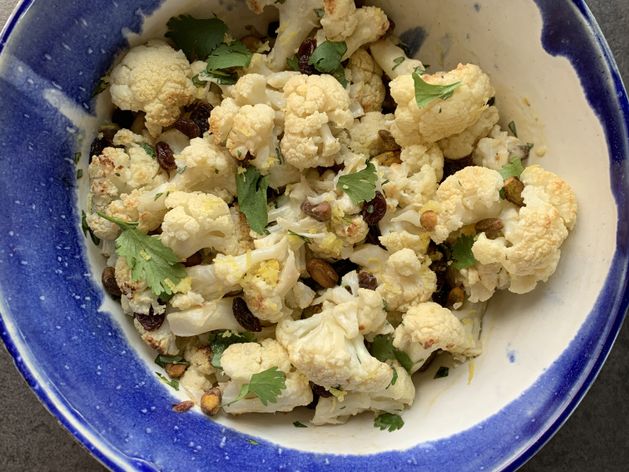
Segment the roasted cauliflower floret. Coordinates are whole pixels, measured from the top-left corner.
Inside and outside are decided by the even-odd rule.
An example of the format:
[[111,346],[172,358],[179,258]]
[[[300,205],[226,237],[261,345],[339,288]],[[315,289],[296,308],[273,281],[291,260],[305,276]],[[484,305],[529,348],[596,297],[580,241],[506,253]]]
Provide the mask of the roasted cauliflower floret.
[[490,106],[483,111],[479,119],[473,124],[460,133],[443,139],[439,143],[445,157],[454,160],[463,158],[471,155],[475,147],[479,141],[487,136],[499,120],[499,116],[498,109],[494,106]]
[[[529,156],[530,146],[524,143],[516,137],[509,135],[506,131],[502,131],[500,127],[496,124],[492,129],[488,136],[479,140],[472,155],[473,161],[476,165],[490,168],[496,170],[500,170],[504,165],[508,164],[511,159],[516,158],[524,159]],[[494,107],[490,107],[489,110]]]
[[110,76],[110,88],[113,104],[124,110],[138,111],[146,112],[146,126],[152,136],[156,136],[160,134],[163,127],[172,125],[180,115],[181,108],[191,102],[195,94],[195,87],[191,80],[191,67],[183,52],[175,50],[162,40],[152,40],[145,44],[131,49],[113,70]]
[[179,311],[173,311],[167,315],[167,319],[170,325],[172,332],[179,336],[187,337],[200,335],[208,332],[217,330],[244,331],[244,329],[237,321],[233,314],[232,305],[233,301],[232,298],[223,298],[221,299],[205,302],[201,306]]
[[339,140],[334,135],[331,126],[338,128],[349,128],[353,122],[353,116],[349,109],[350,101],[348,94],[334,77],[328,75],[312,76],[301,75],[290,78],[283,90],[286,98],[285,127],[284,135],[281,141],[281,150],[286,162],[300,169],[322,166],[331,166],[341,147]]
[[393,345],[397,348],[407,353],[413,362],[412,372],[416,372],[430,356],[432,352],[439,350],[450,352],[456,360],[463,360],[480,354],[480,343],[473,335],[473,323],[464,324],[449,310],[433,302],[428,302],[412,306],[402,317],[402,322],[395,330]]
[[452,71],[421,76],[423,80],[432,85],[449,85],[459,82],[460,86],[455,89],[451,97],[446,100],[436,99],[421,109],[418,105],[416,99],[414,81],[411,74],[400,75],[390,83],[391,94],[397,104],[395,115],[395,123],[391,126],[391,131],[397,142],[403,146],[426,143],[432,143],[457,134],[461,133],[479,120],[484,110],[488,107],[487,103],[495,94],[489,78],[478,66],[472,64],[460,65]]
[[360,104],[364,112],[378,112],[381,110],[383,101],[385,97],[385,88],[382,79],[382,71],[367,51],[363,49],[359,49],[349,58],[348,68],[351,85],[349,93],[351,101]]
[[160,303],[157,296],[150,290],[145,282],[140,280],[136,281],[133,280],[131,270],[125,257],[118,257],[115,268],[115,274],[116,282],[122,293],[121,300],[121,304],[124,312],[131,315],[136,313],[145,315],[152,314],[160,314],[165,312],[165,306]]
[[[222,354],[221,363],[224,373],[230,378],[229,382],[220,384],[223,391],[223,409],[226,413],[235,414],[252,413],[269,413],[290,411],[299,406],[304,406],[310,404],[313,398],[308,379],[305,375],[293,369],[289,360],[286,350],[276,341],[272,339],[266,339],[259,343],[239,343],[230,345]],[[285,387],[277,398],[275,402],[270,402],[265,405],[257,398],[246,398],[236,401],[242,385],[248,383],[253,375],[274,367],[283,372],[286,376]]]
[[402,75],[410,74],[417,69],[424,70],[422,62],[416,59],[408,58],[405,51],[393,42],[389,36],[373,43],[369,47],[370,51],[374,59],[379,66],[390,79],[394,79]]
[[373,157],[385,152],[395,150],[390,142],[384,141],[380,135],[382,131],[387,135],[394,118],[391,114],[385,115],[376,110],[372,112],[367,112],[360,120],[355,122],[350,131],[351,140],[349,146],[354,152],[366,155],[366,156]]

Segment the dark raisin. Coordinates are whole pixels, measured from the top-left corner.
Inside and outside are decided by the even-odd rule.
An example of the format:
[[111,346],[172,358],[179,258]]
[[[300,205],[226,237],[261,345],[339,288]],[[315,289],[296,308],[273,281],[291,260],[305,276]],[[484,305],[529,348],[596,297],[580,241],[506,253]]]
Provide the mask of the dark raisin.
[[103,286],[109,295],[115,298],[121,297],[122,293],[116,281],[115,275],[115,271],[114,267],[108,267],[103,270],[101,279]]
[[299,66],[299,69],[302,74],[312,75],[317,73],[316,69],[311,65],[309,63],[310,58],[317,46],[317,41],[313,38],[309,38],[305,40],[300,46],[297,53],[297,57]]
[[432,262],[430,268],[436,275],[437,279],[436,286],[436,290],[432,296],[432,301],[446,307],[448,303],[448,297],[452,288],[450,281],[448,266],[449,251],[445,245],[441,245],[434,247],[432,242],[429,251],[430,257],[432,258]]
[[184,262],[184,266],[186,267],[190,267],[198,265],[202,263],[203,259],[202,253],[199,251],[188,257]]
[[104,149],[111,146],[113,144],[105,138],[97,138],[92,142],[90,149],[90,163],[94,156],[98,156],[102,153]]
[[384,247],[378,238],[382,235],[381,234],[379,227],[376,225],[372,226],[370,226],[369,229],[367,236],[364,243],[371,244],[384,248]]
[[212,110],[212,106],[206,102],[197,100],[189,107],[190,114],[190,118],[198,127],[201,135],[202,135],[209,130],[209,120]]
[[359,266],[353,262],[348,259],[343,259],[334,262],[331,264],[333,268],[340,277],[344,276],[348,273],[352,271],[357,270]]
[[364,220],[369,226],[373,226],[377,224],[384,216],[386,212],[387,208],[387,204],[386,199],[382,193],[377,190],[375,196],[371,201],[363,203],[362,215]]
[[372,290],[376,290],[378,283],[377,278],[372,274],[368,272],[364,271],[360,271],[358,274],[359,283],[359,287],[362,288]]
[[170,172],[176,170],[177,166],[174,158],[174,154],[170,146],[165,142],[160,141],[155,145],[156,153],[156,158],[160,166],[165,170]]
[[267,31],[267,35],[271,38],[273,38],[277,37],[277,30],[279,27],[279,21],[273,21],[269,23]]
[[448,159],[444,159],[444,171],[443,180],[449,176],[454,174],[460,170],[466,167],[475,165],[474,164],[471,156],[468,156],[461,159],[454,160]]
[[195,122],[188,118],[181,117],[173,124],[174,128],[178,130],[184,134],[191,139],[203,136],[199,127]]
[[112,114],[111,121],[116,124],[120,126],[120,128],[130,129],[134,122],[137,115],[133,112],[128,110],[123,110],[116,108]]
[[245,301],[240,297],[235,297],[233,301],[232,307],[234,316],[240,325],[247,330],[253,332],[260,332],[262,328],[260,321],[249,309]]
[[145,314],[135,313],[134,316],[146,331],[153,331],[159,329],[163,323],[165,319],[165,313],[159,314],[155,314],[152,307],[149,310],[149,314]]
[[397,104],[391,95],[389,86],[385,85],[385,95],[382,106],[382,114],[391,114],[395,112]]
[[314,394],[321,398],[328,398],[332,396],[332,395],[328,390],[321,386],[310,382],[310,386],[313,393]]

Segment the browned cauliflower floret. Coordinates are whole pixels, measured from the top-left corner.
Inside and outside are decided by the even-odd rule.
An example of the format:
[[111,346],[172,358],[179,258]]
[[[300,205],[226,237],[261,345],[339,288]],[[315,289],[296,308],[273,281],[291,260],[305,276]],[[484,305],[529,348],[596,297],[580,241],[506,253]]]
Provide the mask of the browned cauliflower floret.
[[365,112],[378,112],[381,110],[383,101],[385,97],[385,88],[382,79],[382,71],[367,51],[363,49],[358,49],[350,58],[348,66],[349,76],[351,84],[349,93],[352,101],[360,104]]

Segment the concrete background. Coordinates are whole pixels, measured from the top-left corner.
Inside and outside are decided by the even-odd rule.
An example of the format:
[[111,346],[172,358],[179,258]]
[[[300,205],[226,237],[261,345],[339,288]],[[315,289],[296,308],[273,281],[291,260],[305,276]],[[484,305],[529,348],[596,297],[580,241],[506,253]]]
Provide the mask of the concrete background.
[[[541,472],[588,471],[616,472],[629,471],[629,326],[625,324],[613,350],[597,380],[580,406],[554,438],[530,461],[521,470],[527,472]],[[32,470],[45,471],[104,471],[103,467],[80,446],[73,439],[41,405],[18,373],[5,349],[0,348],[0,435],[0,470],[7,472]],[[625,82],[629,84],[629,0],[589,0],[589,4],[609,42]],[[4,23],[17,0],[0,0],[0,25]]]

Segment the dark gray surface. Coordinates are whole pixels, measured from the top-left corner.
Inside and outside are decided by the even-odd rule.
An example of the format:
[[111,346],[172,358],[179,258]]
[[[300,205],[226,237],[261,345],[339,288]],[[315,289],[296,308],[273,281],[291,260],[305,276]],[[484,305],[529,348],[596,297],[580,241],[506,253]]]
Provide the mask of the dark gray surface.
[[[520,470],[528,472],[619,472],[629,470],[629,325],[625,324],[613,350],[599,377],[579,407],[564,426],[542,451]],[[0,447],[0,471],[10,472],[31,470],[48,471],[103,471],[102,466],[89,456],[39,403],[15,369],[9,356],[4,349],[0,348]],[[625,82],[629,84],[629,0],[591,0],[589,3],[615,55]],[[0,0],[0,25],[5,21],[7,5],[15,4],[15,0]]]

